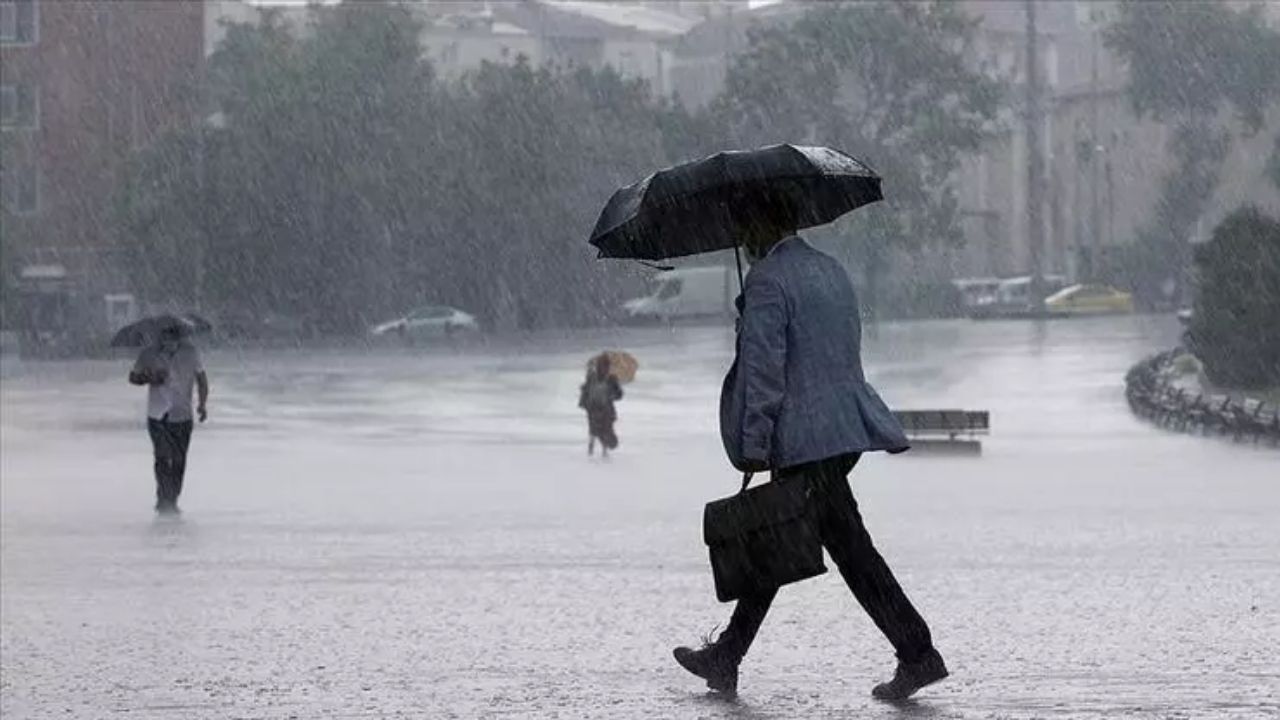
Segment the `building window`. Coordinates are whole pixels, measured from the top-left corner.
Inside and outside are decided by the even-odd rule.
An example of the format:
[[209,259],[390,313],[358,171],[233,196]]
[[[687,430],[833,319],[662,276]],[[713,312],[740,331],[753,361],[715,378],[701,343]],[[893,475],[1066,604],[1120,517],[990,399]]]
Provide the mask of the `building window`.
[[0,149],[0,204],[6,212],[17,214],[31,214],[39,211],[39,171],[35,149],[35,143],[31,141],[9,141],[14,136],[8,136]]
[[38,38],[38,11],[37,0],[0,0],[0,44],[34,44]]
[[27,85],[17,84],[13,85],[0,85],[0,130],[32,130],[38,128],[39,122],[39,115],[38,94],[35,89]]

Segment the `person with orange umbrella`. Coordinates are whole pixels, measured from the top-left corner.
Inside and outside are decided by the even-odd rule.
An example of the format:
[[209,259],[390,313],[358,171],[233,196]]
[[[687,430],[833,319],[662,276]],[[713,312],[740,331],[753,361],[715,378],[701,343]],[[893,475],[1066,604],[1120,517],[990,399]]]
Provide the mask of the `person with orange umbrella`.
[[588,363],[586,378],[580,389],[578,406],[586,411],[589,431],[588,456],[593,455],[596,441],[600,442],[603,457],[607,457],[610,450],[616,449],[619,441],[614,427],[617,417],[615,403],[623,397],[621,383],[633,380],[638,365],[634,358],[627,353],[615,352],[606,352],[593,357]]

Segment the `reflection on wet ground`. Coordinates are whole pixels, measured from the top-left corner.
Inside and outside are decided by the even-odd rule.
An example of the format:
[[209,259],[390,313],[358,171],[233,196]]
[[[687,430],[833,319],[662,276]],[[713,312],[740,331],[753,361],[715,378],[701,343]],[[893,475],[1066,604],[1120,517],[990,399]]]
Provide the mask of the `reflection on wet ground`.
[[[454,350],[214,351],[206,359],[215,383],[211,423],[196,431],[182,519],[156,522],[150,515],[149,447],[141,424],[142,396],[122,382],[127,360],[6,367],[0,390],[0,713],[7,718],[146,718],[567,717],[828,718],[1257,717],[1280,713],[1280,529],[1280,454],[1215,440],[1162,433],[1130,416],[1120,390],[1128,364],[1175,341],[1177,324],[1165,319],[1129,318],[1049,324],[948,322],[885,325],[868,345],[868,372],[888,402],[901,408],[958,407],[992,410],[993,431],[980,458],[874,457],[859,466],[854,485],[870,529],[934,631],[954,676],[905,707],[875,704],[868,689],[892,669],[890,650],[833,575],[784,590],[743,668],[741,697],[733,704],[708,695],[669,660],[670,645],[692,642],[728,616],[715,600],[700,534],[701,504],[732,491],[736,479],[723,463],[715,426],[715,397],[732,348],[727,330],[702,328],[619,330]],[[623,347],[641,358],[640,378],[620,407],[621,452],[608,463],[585,458],[585,427],[575,402],[585,356],[603,347]]]

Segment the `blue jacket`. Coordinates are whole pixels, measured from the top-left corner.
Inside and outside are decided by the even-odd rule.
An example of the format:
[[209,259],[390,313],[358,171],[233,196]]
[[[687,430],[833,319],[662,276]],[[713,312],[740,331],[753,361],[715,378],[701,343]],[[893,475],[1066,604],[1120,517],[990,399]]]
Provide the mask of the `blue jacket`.
[[861,363],[861,323],[856,295],[845,271],[837,261],[794,236],[779,243],[750,269],[738,305],[741,316],[736,359],[723,383],[720,406],[721,435],[730,461],[741,470],[744,460],[762,461],[775,470],[855,452],[906,450],[908,442],[899,423],[866,380]]

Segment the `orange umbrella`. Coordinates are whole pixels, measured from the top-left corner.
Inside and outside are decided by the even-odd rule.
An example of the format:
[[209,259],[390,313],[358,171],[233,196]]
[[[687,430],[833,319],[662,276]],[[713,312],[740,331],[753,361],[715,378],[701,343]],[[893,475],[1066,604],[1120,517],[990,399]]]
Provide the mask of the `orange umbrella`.
[[601,355],[609,357],[610,373],[616,377],[619,382],[623,384],[633,382],[638,368],[638,361],[631,354],[621,351],[607,351],[591,358],[587,363],[589,370]]

